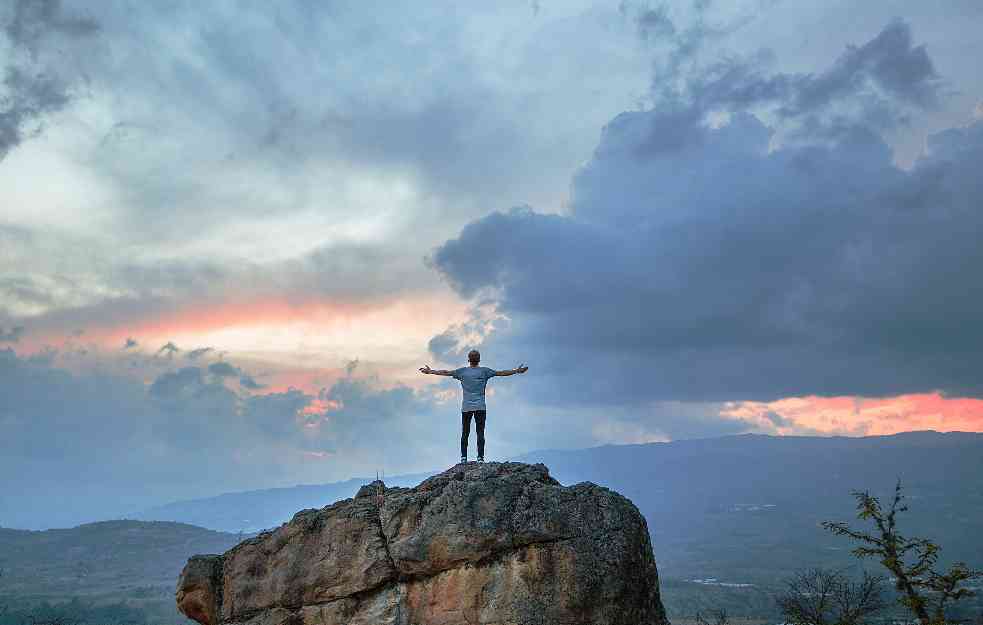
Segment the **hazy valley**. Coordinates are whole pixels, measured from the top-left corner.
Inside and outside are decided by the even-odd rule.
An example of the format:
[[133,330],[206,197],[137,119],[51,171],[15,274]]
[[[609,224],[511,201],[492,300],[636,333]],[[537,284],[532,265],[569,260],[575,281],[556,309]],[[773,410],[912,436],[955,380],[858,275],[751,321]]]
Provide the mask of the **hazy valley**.
[[[829,535],[818,524],[825,519],[852,520],[855,512],[851,490],[866,489],[885,495],[901,477],[912,509],[900,519],[907,533],[935,538],[943,547],[943,560],[957,558],[979,566],[983,561],[983,541],[977,531],[983,510],[983,434],[917,432],[884,437],[852,438],[774,437],[751,435],[661,443],[533,452],[515,460],[545,463],[564,485],[589,480],[628,496],[647,518],[668,611],[677,618],[723,605],[733,616],[775,617],[772,594],[792,572],[811,566],[856,567],[849,541]],[[173,605],[174,580],[191,554],[223,552],[249,533],[281,524],[303,508],[319,508],[354,494],[367,478],[331,484],[224,494],[216,497],[168,504],[141,513],[138,520],[116,520],[50,531],[0,530],[0,606],[7,604],[6,623],[40,601],[60,602],[74,598],[95,604],[117,604],[116,613],[130,618],[179,619]],[[388,485],[414,485],[426,475],[388,477]],[[132,609],[129,614],[117,603],[124,602]]]

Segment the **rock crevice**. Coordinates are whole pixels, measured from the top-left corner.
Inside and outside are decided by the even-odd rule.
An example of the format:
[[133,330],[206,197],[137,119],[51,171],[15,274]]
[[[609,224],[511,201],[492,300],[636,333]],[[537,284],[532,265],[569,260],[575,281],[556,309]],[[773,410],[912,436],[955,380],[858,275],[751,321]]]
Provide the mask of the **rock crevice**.
[[322,508],[300,511],[288,523],[243,542],[222,555],[191,557],[177,584],[178,609],[203,625],[336,625],[393,625],[522,624],[665,625],[666,619],[659,595],[658,576],[645,521],[630,500],[589,482],[565,487],[549,476],[546,466],[517,463],[463,464],[427,479],[415,488],[387,488],[380,480],[362,487],[354,497]]

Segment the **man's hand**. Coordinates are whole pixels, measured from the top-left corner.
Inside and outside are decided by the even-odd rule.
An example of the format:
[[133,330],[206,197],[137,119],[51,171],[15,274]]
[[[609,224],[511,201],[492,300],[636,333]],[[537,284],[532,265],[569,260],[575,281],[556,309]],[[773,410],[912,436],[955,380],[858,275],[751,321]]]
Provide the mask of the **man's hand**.
[[521,374],[525,373],[528,369],[528,367],[524,364],[520,364],[515,370],[516,372]]
[[444,370],[430,369],[429,365],[425,365],[425,366],[419,369],[421,373],[445,376],[453,376],[453,372],[448,370]]

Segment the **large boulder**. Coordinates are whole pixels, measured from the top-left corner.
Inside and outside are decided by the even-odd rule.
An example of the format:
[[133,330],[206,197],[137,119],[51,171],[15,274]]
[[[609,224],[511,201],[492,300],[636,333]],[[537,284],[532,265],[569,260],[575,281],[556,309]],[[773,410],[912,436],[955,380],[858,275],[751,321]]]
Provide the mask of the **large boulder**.
[[204,625],[364,625],[475,625],[479,624],[660,625],[667,623],[659,594],[658,575],[645,520],[628,498],[588,482],[565,487],[549,476],[546,466],[517,463],[462,464],[426,480],[414,488],[388,488],[380,481],[361,487],[355,497],[322,508],[298,512],[289,523],[245,541],[220,556],[191,557],[178,582],[177,603],[182,613]]

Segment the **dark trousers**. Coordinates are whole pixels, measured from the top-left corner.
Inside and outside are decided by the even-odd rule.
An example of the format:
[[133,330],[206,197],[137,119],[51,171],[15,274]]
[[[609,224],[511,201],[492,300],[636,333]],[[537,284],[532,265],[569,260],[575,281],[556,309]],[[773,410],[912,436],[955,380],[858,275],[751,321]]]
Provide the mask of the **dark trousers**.
[[465,457],[467,453],[468,444],[470,432],[470,422],[473,415],[476,425],[478,457],[483,458],[484,454],[485,440],[484,433],[486,417],[486,410],[475,410],[473,411],[462,411],[461,457]]

